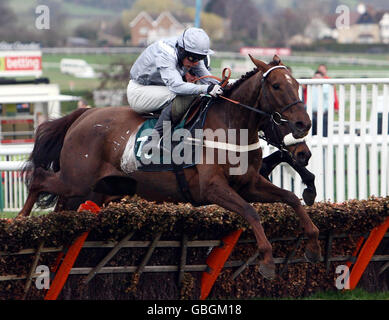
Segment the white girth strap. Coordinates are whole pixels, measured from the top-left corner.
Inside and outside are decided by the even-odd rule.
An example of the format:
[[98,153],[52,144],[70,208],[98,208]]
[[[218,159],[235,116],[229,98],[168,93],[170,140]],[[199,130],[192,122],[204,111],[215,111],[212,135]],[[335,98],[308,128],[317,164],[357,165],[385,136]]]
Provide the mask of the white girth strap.
[[198,139],[188,137],[187,139],[191,144],[195,144],[204,146],[204,147],[223,150],[235,152],[247,152],[259,149],[260,147],[260,141],[257,142],[253,144],[247,145],[239,145],[222,142],[206,140],[200,141],[202,140]]

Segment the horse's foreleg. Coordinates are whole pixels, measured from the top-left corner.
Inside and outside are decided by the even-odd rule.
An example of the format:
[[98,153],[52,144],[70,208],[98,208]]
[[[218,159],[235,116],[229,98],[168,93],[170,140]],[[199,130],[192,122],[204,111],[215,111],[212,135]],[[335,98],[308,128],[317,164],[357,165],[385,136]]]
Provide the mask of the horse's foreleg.
[[255,209],[235,192],[228,184],[224,177],[215,176],[209,180],[204,188],[202,193],[207,201],[211,203],[216,204],[231,211],[238,213],[246,219],[251,226],[257,241],[259,251],[263,254],[263,259],[260,264],[260,272],[266,279],[273,279],[275,275],[275,266],[272,254],[272,247],[265,234],[258,215]]
[[306,204],[310,206],[315,202],[316,196],[317,194],[315,184],[315,175],[308,170],[304,167],[299,167],[301,168],[297,171],[302,179],[303,183],[306,184],[307,188],[303,190],[303,198]]
[[243,192],[245,199],[249,202],[258,202],[265,203],[282,202],[291,206],[299,217],[301,227],[308,238],[308,241],[306,251],[306,256],[309,261],[316,262],[320,260],[321,256],[321,251],[318,238],[319,236],[319,231],[312,221],[297,197],[294,193],[280,188],[274,185],[263,177],[259,175],[255,182],[251,185],[249,189]]
[[284,162],[281,151],[276,151],[268,156],[264,158],[263,158],[261,167],[260,172],[260,174],[266,178],[268,181],[270,173],[276,168],[274,167],[278,166],[283,160]]
[[300,176],[303,182],[307,187],[303,192],[303,198],[306,204],[310,206],[314,203],[317,194],[314,182],[315,176],[308,170],[304,167],[297,164],[295,160],[290,157],[286,152],[276,151],[270,155],[263,159],[262,165],[260,170],[260,174],[268,180],[270,174],[281,162],[285,162],[289,164]]
[[299,174],[302,180],[302,181],[307,187],[303,192],[303,198],[305,203],[310,206],[314,203],[316,196],[317,195],[314,180],[315,182],[315,175],[308,170],[307,168],[297,164],[294,160],[290,158],[286,158],[286,162]]

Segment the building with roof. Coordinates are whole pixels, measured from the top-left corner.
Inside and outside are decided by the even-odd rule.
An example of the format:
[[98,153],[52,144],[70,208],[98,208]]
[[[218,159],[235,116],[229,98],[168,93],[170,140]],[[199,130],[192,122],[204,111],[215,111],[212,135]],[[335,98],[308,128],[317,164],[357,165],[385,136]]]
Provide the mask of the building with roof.
[[134,46],[146,46],[151,43],[162,38],[170,37],[175,36],[182,33],[186,27],[190,26],[192,24],[187,22],[182,22],[185,17],[181,18],[173,16],[170,12],[166,11],[162,13],[155,17],[151,15],[145,11],[141,11],[129,24],[131,35],[131,44]]
[[343,28],[338,28],[338,43],[345,43],[389,43],[389,12],[381,11],[378,12],[371,8],[368,8],[362,5],[358,7],[359,11],[359,15],[357,20],[353,23],[351,22],[349,27]]
[[384,13],[379,23],[380,27],[380,33],[381,41],[384,43],[388,44],[389,42],[389,12],[385,13]]

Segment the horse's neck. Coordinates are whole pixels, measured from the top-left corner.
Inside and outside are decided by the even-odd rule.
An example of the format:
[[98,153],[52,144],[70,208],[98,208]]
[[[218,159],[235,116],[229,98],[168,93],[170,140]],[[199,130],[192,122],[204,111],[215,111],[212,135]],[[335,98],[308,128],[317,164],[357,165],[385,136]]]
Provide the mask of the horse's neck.
[[[257,114],[241,106],[221,100],[217,109],[220,118],[224,119],[225,129],[234,129],[238,130],[247,128],[249,137],[249,144],[258,141],[258,132],[259,118]],[[260,80],[261,76],[259,71],[255,74],[247,79],[237,88],[230,94],[230,98],[241,103],[255,108],[256,106],[260,92],[261,81]]]

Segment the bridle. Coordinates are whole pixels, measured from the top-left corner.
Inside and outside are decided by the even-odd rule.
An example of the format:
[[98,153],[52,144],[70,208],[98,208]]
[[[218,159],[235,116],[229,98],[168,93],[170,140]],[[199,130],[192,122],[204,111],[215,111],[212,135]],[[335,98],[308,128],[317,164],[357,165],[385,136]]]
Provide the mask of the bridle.
[[[293,106],[299,103],[305,103],[301,100],[299,99],[283,107],[280,112],[274,111],[276,112],[271,113],[271,118],[272,122],[278,125],[280,125],[283,123],[289,123],[288,119],[283,118],[283,113]],[[273,70],[278,69],[286,69],[287,71],[287,67],[282,65],[277,65],[279,66],[274,66],[267,70],[263,75],[261,80],[261,84],[263,89],[263,93],[265,90],[265,82],[268,76]],[[266,96],[266,93],[263,94]]]
[[[289,153],[290,154],[296,150],[291,152],[285,147],[289,146],[284,141],[279,130],[279,128],[275,128],[275,125],[279,126],[285,124],[289,124],[289,120],[284,118],[282,114],[295,105],[299,103],[305,103],[299,99],[283,107],[280,112],[275,111],[271,113],[266,112],[258,109],[251,106],[246,105],[234,100],[227,98],[223,96],[218,96],[221,98],[250,110],[257,113],[270,117],[271,124],[273,133],[276,135],[277,142],[273,141],[269,139],[264,136],[259,135],[259,138],[263,139],[269,144],[273,145],[279,149]],[[287,69],[287,67],[279,65],[270,68],[264,73],[261,80],[262,92],[264,92],[265,88],[265,82],[268,76],[273,70],[278,69]],[[225,69],[223,70],[223,75],[225,80]],[[295,143],[295,150],[297,147],[298,142]],[[226,83],[224,80],[223,84],[226,85]],[[267,94],[263,93],[265,95]]]
[[[272,131],[275,136],[274,139],[267,137],[264,131],[263,132],[258,134],[258,137],[263,140],[269,145],[271,145],[275,147],[281,151],[286,152],[290,155],[293,160],[294,158],[294,154],[299,144],[305,141],[305,138],[297,139],[292,138],[293,142],[292,140],[286,138],[291,134],[284,136],[283,137],[278,127],[274,129],[274,125],[272,123]],[[290,146],[294,146],[294,148],[290,150],[286,147],[292,147]]]
[[[284,118],[283,118],[282,114],[290,108],[295,105],[299,103],[304,103],[301,99],[297,100],[283,107],[281,111],[279,112],[276,111],[271,113],[266,112],[232,99],[226,97],[220,94],[219,98],[221,98],[232,103],[240,106],[259,114],[270,117],[272,127],[272,131],[276,134],[276,138],[278,142],[273,141],[259,134],[258,136],[269,144],[270,144],[276,147],[280,150],[286,152],[291,153],[286,147],[290,145],[296,145],[295,149],[297,148],[297,144],[302,141],[296,141],[295,143],[287,144],[281,136],[281,133],[279,132],[279,128],[274,128],[274,124],[275,125],[279,126],[285,123],[289,125],[289,120]],[[218,80],[220,84],[223,89],[228,83],[229,79],[231,75],[231,69],[225,68],[222,73],[222,80],[218,77],[212,75],[208,75],[200,77],[195,79],[195,81],[205,78],[212,78]],[[261,81],[261,85],[263,89],[265,88],[264,84],[268,76],[273,70],[281,68],[283,69],[287,69],[287,67],[278,65],[270,68],[263,74]]]
[[[275,125],[289,124],[289,120],[283,117],[283,113],[293,106],[299,103],[305,103],[299,99],[283,107],[280,112],[275,111],[270,113],[258,109],[244,104],[221,95],[219,97],[230,102],[245,108],[259,114],[269,117],[272,123],[277,124]],[[287,67],[278,65],[270,68],[263,75],[261,81],[261,85],[264,91],[265,86],[265,82],[268,76],[273,70],[281,68],[283,69],[287,69]],[[223,81],[222,86],[227,84],[228,78],[226,83],[224,77]],[[225,70],[223,70],[223,75],[225,74]]]

